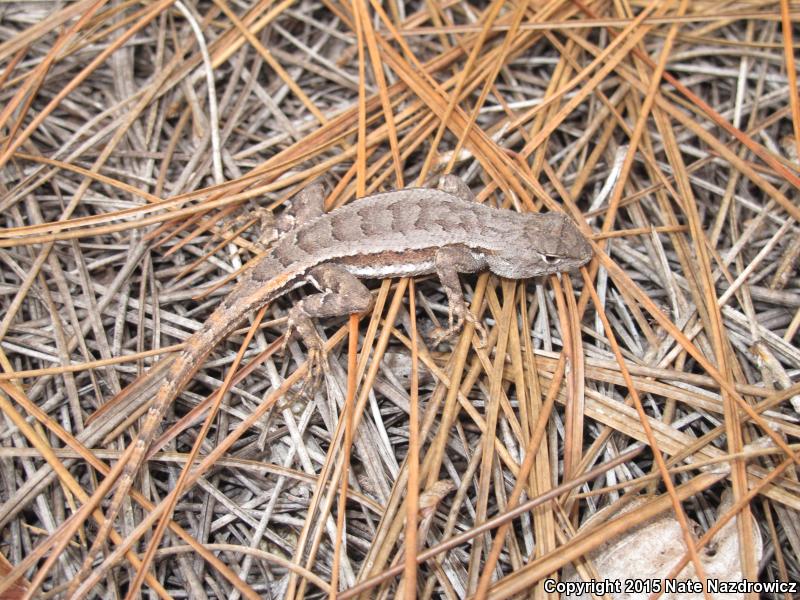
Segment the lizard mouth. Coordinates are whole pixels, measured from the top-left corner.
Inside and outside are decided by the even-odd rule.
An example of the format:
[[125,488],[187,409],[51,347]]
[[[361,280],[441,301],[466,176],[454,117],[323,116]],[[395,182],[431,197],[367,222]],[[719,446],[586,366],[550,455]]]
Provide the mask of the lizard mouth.
[[[579,267],[585,264],[592,258],[593,254],[592,246],[576,226],[571,222],[565,224],[566,231],[562,230],[562,242],[574,249],[570,254],[570,258],[574,261],[576,261],[575,268]],[[567,224],[569,227],[566,229]]]
[[590,261],[593,256],[593,250],[591,245],[585,238],[582,242],[582,246],[577,258],[578,258],[579,262],[578,266],[582,266]]

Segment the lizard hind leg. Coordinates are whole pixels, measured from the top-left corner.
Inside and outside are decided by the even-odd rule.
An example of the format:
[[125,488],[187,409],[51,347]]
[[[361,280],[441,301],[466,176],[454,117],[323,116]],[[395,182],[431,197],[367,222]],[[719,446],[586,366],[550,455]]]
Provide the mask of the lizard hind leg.
[[317,387],[323,374],[327,376],[329,372],[328,359],[324,344],[314,324],[313,319],[341,316],[367,311],[372,302],[372,296],[368,289],[353,275],[342,266],[333,264],[323,264],[311,269],[306,279],[321,292],[307,296],[295,304],[289,311],[287,329],[284,346],[295,332],[303,341],[308,349],[309,368],[301,389],[301,395],[305,395]]
[[295,194],[290,201],[290,206],[276,218],[276,227],[281,233],[285,233],[297,227],[316,219],[324,214],[324,204],[326,185],[321,179],[317,179]]
[[316,180],[302,189],[293,196],[286,208],[276,216],[271,208],[259,207],[240,217],[236,221],[241,219],[258,224],[258,236],[256,244],[260,249],[265,250],[279,241],[284,235],[300,226],[324,215],[324,202],[326,185],[320,180]]

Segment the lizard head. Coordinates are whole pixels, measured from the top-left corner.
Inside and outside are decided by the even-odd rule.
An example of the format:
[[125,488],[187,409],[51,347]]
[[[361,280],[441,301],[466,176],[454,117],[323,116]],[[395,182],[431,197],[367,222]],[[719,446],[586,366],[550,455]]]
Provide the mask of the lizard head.
[[[573,221],[565,215],[558,213],[526,214],[520,226],[509,228],[507,243],[487,257],[490,270],[500,276],[515,279],[528,278],[576,269],[588,262],[592,255],[591,246]],[[515,215],[515,223],[520,224],[519,215]]]

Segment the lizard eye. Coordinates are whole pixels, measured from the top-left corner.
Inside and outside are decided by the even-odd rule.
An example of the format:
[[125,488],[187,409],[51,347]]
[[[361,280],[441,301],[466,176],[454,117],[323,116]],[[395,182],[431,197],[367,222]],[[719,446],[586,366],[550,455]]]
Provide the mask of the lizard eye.
[[558,256],[549,254],[543,254],[541,255],[543,260],[546,264],[553,264],[557,262],[559,258]]

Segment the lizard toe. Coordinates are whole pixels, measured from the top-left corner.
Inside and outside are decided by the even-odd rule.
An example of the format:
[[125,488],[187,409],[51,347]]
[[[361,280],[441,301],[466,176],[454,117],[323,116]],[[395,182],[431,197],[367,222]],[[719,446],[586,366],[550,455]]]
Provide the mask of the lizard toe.
[[487,347],[488,341],[488,336],[487,331],[485,327],[482,322],[477,319],[469,310],[465,314],[465,320],[471,324],[474,328],[478,335],[479,339],[478,347],[483,348]]

